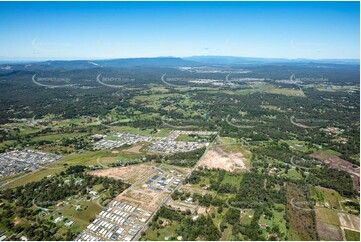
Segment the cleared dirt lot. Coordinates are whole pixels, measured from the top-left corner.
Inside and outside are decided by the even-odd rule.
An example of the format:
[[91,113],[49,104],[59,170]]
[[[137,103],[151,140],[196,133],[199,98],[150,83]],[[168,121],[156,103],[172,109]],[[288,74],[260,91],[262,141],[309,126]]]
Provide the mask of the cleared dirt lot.
[[151,166],[146,165],[142,164],[138,164],[140,165],[135,165],[124,167],[112,168],[100,170],[89,172],[89,174],[97,176],[106,177],[110,177],[116,179],[122,180],[128,183],[132,184],[139,180],[140,179],[145,175],[150,172],[154,168]]
[[148,189],[143,189],[139,188],[134,190],[130,189],[127,190],[121,194],[116,197],[116,200],[121,201],[121,200],[125,200],[130,201],[134,203],[135,202],[143,209],[148,210],[153,212],[156,211],[157,207],[162,203],[169,193],[170,192],[159,193],[161,192],[152,191]]
[[360,217],[355,215],[348,214],[342,213],[338,213],[339,218],[341,226],[349,229],[352,230],[360,231]]
[[136,146],[132,146],[131,148],[123,150],[123,151],[137,154],[140,154],[141,153],[140,149],[141,150],[143,146],[141,145],[134,145]]
[[241,171],[248,170],[248,169],[245,164],[245,159],[243,154],[239,152],[224,152],[220,147],[216,147],[209,150],[207,150],[205,154],[204,154],[199,162],[199,166],[203,166],[209,168],[222,169],[233,172],[234,171]]
[[200,206],[198,209],[197,213],[201,215],[207,215],[208,213],[208,209],[209,208],[205,207]]
[[[165,170],[161,170],[155,166],[143,164],[134,165],[125,167],[113,168],[106,169],[89,172],[90,175],[109,177],[121,180],[128,183],[133,184],[122,193],[118,195],[115,199],[119,201],[126,201],[132,204],[137,204],[141,208],[150,211],[155,212],[157,209],[165,200],[170,194],[171,192],[166,188],[158,190],[148,189],[149,184],[145,183],[150,180],[153,176],[170,177],[176,179],[183,179],[181,173],[180,174],[166,165],[162,166]],[[187,173],[189,170],[183,171],[183,172]]]

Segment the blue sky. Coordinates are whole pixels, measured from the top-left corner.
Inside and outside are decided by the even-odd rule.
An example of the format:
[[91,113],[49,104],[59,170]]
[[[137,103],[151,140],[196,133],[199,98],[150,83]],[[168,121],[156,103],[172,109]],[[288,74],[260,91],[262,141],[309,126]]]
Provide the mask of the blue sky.
[[0,59],[82,59],[171,56],[216,55],[279,58],[309,58],[313,59],[334,58],[360,58],[360,2],[129,2],[38,2],[32,3],[0,2]]

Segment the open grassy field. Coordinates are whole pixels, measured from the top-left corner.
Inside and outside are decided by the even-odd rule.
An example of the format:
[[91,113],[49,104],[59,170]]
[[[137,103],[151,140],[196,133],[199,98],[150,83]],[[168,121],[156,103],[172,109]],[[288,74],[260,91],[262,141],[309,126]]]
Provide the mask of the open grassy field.
[[[80,201],[82,202],[77,202],[73,204],[65,205],[57,211],[67,217],[75,223],[72,227],[72,231],[77,232],[81,232],[89,224],[91,220],[95,219],[96,215],[100,212],[102,208],[94,201]],[[75,209],[78,204],[82,206],[86,210],[80,210],[78,211]]]
[[53,141],[60,140],[66,138],[71,138],[84,136],[88,134],[89,133],[70,133],[52,134],[44,135],[35,137],[30,140],[33,141],[38,142],[41,141]]
[[281,176],[284,176],[289,178],[293,180],[298,180],[302,179],[302,175],[294,168],[290,168],[292,169],[289,169],[287,174],[285,173],[285,169],[282,169],[282,171],[280,173]]
[[324,208],[318,208],[315,210],[316,214],[316,220],[321,222],[330,224],[339,226],[340,224],[339,219],[337,213],[337,211],[335,210]]
[[250,148],[246,145],[238,144],[231,143],[233,144],[226,144],[223,146],[219,146],[226,152],[240,152],[242,153],[249,158],[250,158],[251,153],[248,148]]
[[163,137],[167,135],[171,130],[169,129],[162,129],[157,132],[158,133],[153,133],[153,129],[141,129],[128,126],[121,126],[117,127],[112,127],[111,129],[117,132],[127,132],[135,134],[150,136]]
[[176,234],[175,231],[178,225],[178,222],[169,220],[168,219],[160,218],[162,221],[166,221],[170,224],[160,227],[158,230],[150,228],[146,230],[145,234],[142,238],[142,240],[159,241],[159,240],[162,241],[166,240],[165,237],[169,237],[175,236],[176,238]]
[[236,143],[237,141],[237,139],[236,138],[226,137],[219,137],[222,142],[222,143],[227,144]]
[[221,236],[221,239],[219,240],[226,241],[231,241],[233,236],[232,235],[232,227],[233,227],[232,225],[228,225],[226,229],[223,232]]
[[241,212],[240,219],[241,224],[245,225],[249,225],[251,222],[254,215],[255,211],[251,209],[248,209]]
[[[8,135],[18,135],[19,137],[23,137],[27,135],[34,134],[42,130],[42,128],[40,127],[30,127],[28,123],[9,123],[7,124],[1,124],[0,126],[0,130],[2,129],[6,129]],[[0,149],[4,148],[7,146],[11,146],[16,143],[16,140],[5,140],[7,141],[0,142]],[[19,129],[19,131],[16,131],[12,129],[15,127]]]
[[345,234],[347,242],[348,241],[360,241],[360,232],[350,230],[346,229],[344,229]]
[[191,171],[191,169],[190,168],[177,166],[163,163],[154,163],[154,166],[158,167],[165,171],[170,172],[174,171],[179,173],[183,175],[184,176],[188,175]]
[[181,134],[174,140],[179,141],[193,142],[197,142],[197,138],[191,136],[186,134]]
[[336,151],[329,149],[325,147],[321,149],[322,151],[330,155],[334,155],[338,156],[342,155],[342,154]]
[[301,179],[302,179],[302,175],[294,168],[290,169],[289,170],[287,176],[291,178],[292,179],[296,179],[294,180]]
[[27,173],[21,172],[23,173],[19,173],[14,175],[3,177],[0,178],[0,182],[3,182],[17,178],[24,175],[25,174]]
[[59,173],[63,170],[65,170],[65,168],[59,167],[59,168],[48,170],[50,169],[42,169],[37,171],[33,173],[27,173],[26,175],[15,178],[15,180],[5,185],[4,188],[11,188],[19,186],[24,185],[30,182],[38,181],[49,175],[56,175],[54,174]]
[[309,186],[312,198],[316,200],[319,206],[323,206],[335,209],[342,209],[340,204],[342,203],[339,203],[345,199],[338,193],[334,190],[333,189],[329,189],[318,186],[317,187]]
[[284,233],[285,234],[287,233],[286,222],[284,219],[285,212],[285,206],[281,204],[277,204],[274,206],[278,209],[284,209],[283,211],[278,211],[274,209],[273,212],[273,217],[274,215],[273,221],[273,225],[278,225],[280,229],[280,231]]
[[270,84],[265,82],[257,81],[256,82],[252,82],[249,84],[253,89],[251,90],[254,90],[267,93],[274,94],[289,96],[296,96],[305,97],[305,95],[302,90],[298,89],[286,88],[281,88],[275,85]]
[[2,149],[13,145],[17,142],[14,140],[6,140],[8,141],[4,141],[0,143],[0,149]]
[[99,123],[99,121],[95,118],[73,118],[71,119],[66,119],[59,122],[55,121],[54,123],[56,123],[58,125],[72,125],[87,126],[98,125]]
[[8,129],[8,132],[11,134],[13,134],[17,132],[14,130],[12,130],[12,128],[17,127],[20,131],[20,135],[24,135],[31,134],[38,132],[43,129],[41,128],[43,127],[36,127],[30,126],[28,122],[23,122],[19,123],[10,123],[2,124],[1,123],[0,128]]
[[270,88],[265,90],[266,93],[282,95],[289,96],[291,96],[306,97],[302,90],[297,89],[281,88]]
[[59,161],[46,166],[50,169],[42,169],[25,175],[4,186],[4,188],[8,188],[20,186],[30,182],[38,181],[45,177],[49,175],[54,175],[64,170],[69,166],[80,165],[99,165],[97,162],[97,158],[100,157],[109,156],[111,151],[105,151],[90,151],[82,153],[74,153],[63,158]]
[[265,224],[272,228],[272,227],[277,226],[279,226],[280,231],[285,235],[287,232],[286,226],[286,222],[284,219],[285,213],[285,205],[280,204],[276,204],[275,207],[280,210],[272,209],[272,211],[273,217],[270,219],[266,219],[264,215],[262,215],[259,221],[260,224]]
[[240,185],[241,182],[243,178],[243,174],[241,173],[236,174],[238,175],[231,175],[228,173],[226,173],[223,180],[221,184],[225,184],[226,183],[230,184],[234,186],[238,189],[239,189]]
[[169,91],[165,86],[161,86],[153,84],[149,84],[150,89],[145,91],[142,91],[139,93],[143,94],[152,93],[150,94],[163,93],[161,94],[165,93],[168,93]]
[[269,84],[264,82],[254,82],[250,83],[251,88],[235,90],[208,90],[205,92],[210,93],[221,93],[239,95],[246,95],[257,92],[263,92],[273,94],[283,95],[288,96],[292,96],[305,97],[305,94],[299,89],[284,88],[280,88],[274,85]]
[[353,85],[329,85],[321,84],[317,86],[316,89],[320,91],[332,92],[347,91],[355,90],[359,89],[359,86]]

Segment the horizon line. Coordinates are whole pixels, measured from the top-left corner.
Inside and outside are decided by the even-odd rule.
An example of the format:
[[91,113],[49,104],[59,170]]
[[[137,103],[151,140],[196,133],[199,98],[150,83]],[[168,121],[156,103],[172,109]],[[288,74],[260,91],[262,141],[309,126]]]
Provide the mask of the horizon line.
[[332,60],[345,60],[360,61],[360,58],[308,58],[300,57],[296,58],[278,57],[265,57],[243,56],[221,55],[193,55],[189,56],[151,56],[129,57],[73,57],[66,58],[50,57],[40,57],[36,58],[32,57],[0,57],[0,62],[9,61],[17,62],[32,61],[38,61],[36,62],[45,61],[83,61],[102,60],[106,60],[129,59],[146,59],[167,58],[180,58],[180,59],[196,57],[212,57],[235,58],[247,58],[262,59],[285,60],[313,60],[317,61]]

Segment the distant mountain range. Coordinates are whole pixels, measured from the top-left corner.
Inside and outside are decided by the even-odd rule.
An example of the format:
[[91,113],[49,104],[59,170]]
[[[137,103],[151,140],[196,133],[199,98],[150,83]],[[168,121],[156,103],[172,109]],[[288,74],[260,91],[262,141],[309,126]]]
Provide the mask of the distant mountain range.
[[357,59],[304,59],[302,58],[298,59],[276,58],[267,58],[245,57],[221,56],[195,56],[191,57],[184,58],[182,59],[201,63],[214,64],[251,64],[284,63],[319,63],[340,64],[359,64],[361,60]]
[[189,66],[194,66],[201,65],[201,63],[174,57],[157,57],[155,58],[134,58],[118,59],[96,60],[57,60],[53,61],[33,62],[15,62],[5,63],[7,62],[0,63],[0,70],[10,69],[17,70],[22,69],[22,70],[45,69],[49,70],[54,69],[79,69],[100,68],[104,67],[113,68],[120,68],[139,67],[143,66],[154,67],[166,67]]
[[184,58],[174,57],[137,58],[110,59],[98,60],[66,60],[44,61],[24,61],[20,62],[2,61],[0,63],[0,70],[16,70],[53,69],[83,69],[107,67],[112,68],[123,68],[147,66],[150,67],[166,67],[189,66],[216,65],[225,65],[229,66],[244,65],[255,65],[278,64],[308,64],[312,63],[317,64],[355,64],[359,65],[360,61],[359,59],[321,59],[317,60],[305,59],[266,58],[243,57],[221,56],[193,56]]

